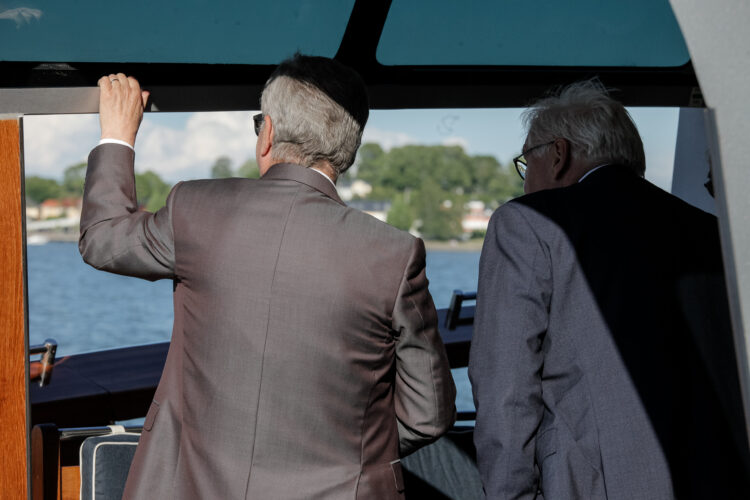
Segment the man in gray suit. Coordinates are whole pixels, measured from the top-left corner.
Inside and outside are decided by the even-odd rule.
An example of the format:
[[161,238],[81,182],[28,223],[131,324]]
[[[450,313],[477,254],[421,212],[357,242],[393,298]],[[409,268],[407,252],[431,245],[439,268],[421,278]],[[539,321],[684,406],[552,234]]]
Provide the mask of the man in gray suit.
[[645,158],[641,139],[626,110],[596,82],[582,82],[538,102],[525,113],[528,136],[516,165],[525,182],[526,195],[503,205],[493,215],[482,252],[474,333],[469,370],[477,411],[475,439],[481,476],[488,499],[593,499],[750,498],[747,442],[729,320],[716,219],[644,181]]
[[230,179],[183,182],[174,187],[164,208],[153,214],[137,210],[133,171],[135,138],[147,96],[134,78],[119,74],[100,79],[102,142],[89,156],[79,246],[84,260],[98,269],[153,280],[174,279],[174,327],[167,361],[128,477],[125,499],[402,499],[403,480],[399,458],[438,438],[454,423],[454,387],[425,276],[424,242],[345,205],[337,194],[334,182],[354,161],[368,113],[366,90],[357,73],[327,58],[297,56],[282,63],[268,80],[261,101],[262,115],[256,117],[257,159],[262,179]]

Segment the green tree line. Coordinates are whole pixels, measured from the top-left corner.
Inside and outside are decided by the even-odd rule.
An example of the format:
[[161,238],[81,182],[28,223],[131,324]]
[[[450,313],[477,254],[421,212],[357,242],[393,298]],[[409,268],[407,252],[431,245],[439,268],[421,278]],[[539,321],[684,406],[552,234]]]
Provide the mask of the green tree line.
[[[403,230],[417,229],[425,238],[443,240],[460,237],[462,233],[461,222],[468,200],[481,200],[492,210],[509,199],[523,194],[523,183],[510,165],[504,166],[494,157],[482,155],[469,156],[460,146],[434,146],[410,145],[384,150],[377,144],[369,143],[361,147],[358,156],[357,166],[345,174],[343,181],[363,180],[373,187],[366,199],[391,201],[391,207],[386,219],[389,223]],[[64,169],[62,181],[36,176],[26,177],[26,196],[29,201],[39,203],[46,200],[82,196],[87,163],[79,163]],[[138,205],[150,211],[156,211],[164,205],[172,186],[152,170],[135,174]],[[257,162],[250,158],[235,169],[229,156],[219,156],[209,169],[211,178],[241,177],[259,178]]]
[[[27,203],[41,203],[50,199],[78,198],[83,196],[86,167],[88,165],[84,162],[67,167],[64,171],[62,181],[38,176],[30,176],[25,179],[25,190]],[[172,186],[161,179],[159,175],[152,171],[148,171],[141,173],[135,173],[137,199],[139,205],[150,211],[154,211],[164,206],[168,194]]]
[[[87,164],[82,162],[70,166],[65,169],[61,181],[55,179],[38,176],[28,176],[25,180],[25,190],[27,203],[41,203],[50,199],[78,198],[83,196],[85,176]],[[154,212],[165,205],[167,197],[173,186],[165,181],[155,172],[149,170],[142,173],[135,173],[136,191],[138,205],[149,211]],[[232,169],[231,159],[225,156],[219,156],[209,170],[212,178],[236,177],[259,178],[259,172],[255,159],[249,159],[241,165],[236,171]]]
[[465,212],[464,205],[471,200],[480,200],[493,209],[509,199],[523,194],[523,183],[511,165],[503,166],[495,157],[482,155],[470,156],[459,146],[434,146],[410,145],[393,148],[386,152],[378,144],[368,143],[360,148],[356,172],[348,175],[349,180],[360,179],[372,185],[372,191],[366,198],[376,200],[392,200],[387,222],[403,230],[417,228],[425,238],[443,240],[459,237],[462,233],[461,220]]
[[210,170],[211,178],[226,178],[233,177],[250,178],[252,179],[260,177],[259,170],[255,159],[249,159],[247,160],[235,170],[232,167],[232,162],[230,158],[226,156],[220,156],[215,161]]

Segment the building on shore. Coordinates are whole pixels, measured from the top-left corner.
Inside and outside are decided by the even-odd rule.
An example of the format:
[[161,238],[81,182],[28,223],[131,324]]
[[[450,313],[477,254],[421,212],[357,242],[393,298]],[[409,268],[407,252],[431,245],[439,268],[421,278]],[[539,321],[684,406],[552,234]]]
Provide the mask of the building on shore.
[[59,199],[48,199],[39,204],[32,202],[26,204],[26,216],[28,220],[44,220],[62,218],[76,218],[80,219],[82,202],[81,197],[70,197]]
[[466,211],[462,219],[461,223],[464,233],[471,235],[471,234],[479,232],[483,233],[486,232],[492,212],[492,210],[488,209],[483,201],[476,200],[472,200],[465,205]]

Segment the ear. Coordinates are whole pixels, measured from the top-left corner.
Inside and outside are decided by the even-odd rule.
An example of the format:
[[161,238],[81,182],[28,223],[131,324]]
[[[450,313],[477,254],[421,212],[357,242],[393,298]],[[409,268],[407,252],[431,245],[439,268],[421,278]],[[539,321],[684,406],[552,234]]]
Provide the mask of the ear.
[[565,176],[570,166],[570,143],[565,139],[559,138],[554,141],[555,142],[551,145],[554,152],[553,175],[555,180],[560,180]]
[[264,115],[264,124],[260,131],[260,135],[258,143],[258,147],[260,147],[260,156],[263,157],[270,155],[271,150],[273,143],[274,133],[274,129],[272,121],[269,115]]

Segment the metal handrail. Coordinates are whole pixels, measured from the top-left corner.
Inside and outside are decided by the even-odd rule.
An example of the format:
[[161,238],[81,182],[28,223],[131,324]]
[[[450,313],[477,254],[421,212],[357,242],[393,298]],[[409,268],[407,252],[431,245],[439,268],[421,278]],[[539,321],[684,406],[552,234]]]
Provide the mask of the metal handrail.
[[458,411],[456,414],[456,423],[459,424],[463,422],[476,420],[476,411]]
[[457,326],[462,325],[473,324],[473,317],[469,318],[461,318],[460,315],[463,302],[469,300],[476,300],[476,292],[464,292],[458,289],[453,291],[453,294],[447,312],[444,326],[449,330],[454,330]]
[[[63,441],[96,436],[108,435],[113,433],[113,429],[108,426],[98,426],[94,427],[64,428],[59,429],[60,440]],[[125,426],[124,428],[126,432],[133,433],[140,433],[142,430],[142,426]]]
[[57,347],[58,345],[56,340],[49,338],[44,341],[44,344],[30,346],[29,351],[29,355],[42,354],[40,361],[41,365],[41,371],[39,383],[40,388],[47,385],[51,379],[54,366]]

